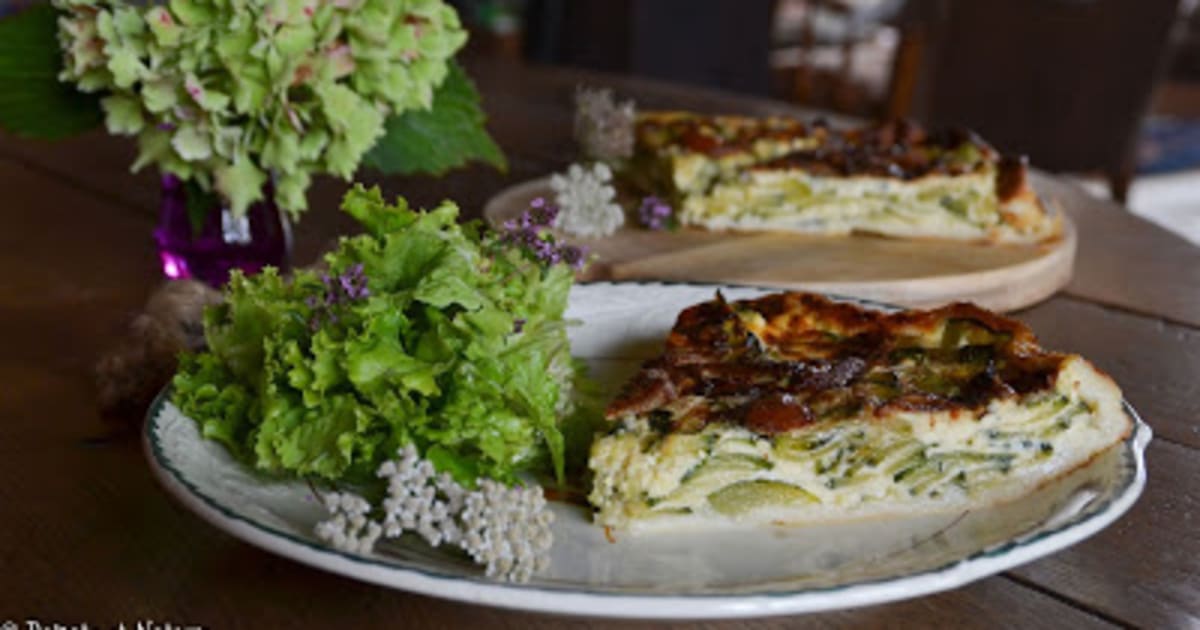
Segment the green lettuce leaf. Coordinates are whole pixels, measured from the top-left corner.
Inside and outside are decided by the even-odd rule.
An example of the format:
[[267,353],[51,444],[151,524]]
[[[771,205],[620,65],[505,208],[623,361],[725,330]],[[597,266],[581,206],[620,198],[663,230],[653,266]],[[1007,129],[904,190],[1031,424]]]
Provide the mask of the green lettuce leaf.
[[[551,472],[561,479],[566,465],[563,419],[571,413],[571,390],[578,375],[570,356],[563,314],[574,274],[565,266],[540,267],[472,227],[457,224],[457,208],[448,202],[429,212],[411,210],[403,200],[387,205],[377,189],[357,188],[346,195],[342,208],[361,222],[367,233],[343,239],[325,259],[327,271],[298,270],[288,282],[272,269],[252,278],[234,274],[222,304],[205,313],[206,352],[184,358],[174,382],[174,401],[201,424],[204,433],[266,473],[346,480],[370,479],[372,471],[401,446],[413,443],[437,468],[472,486],[480,475],[510,482],[523,472]],[[350,295],[341,285],[360,276],[369,291]]]

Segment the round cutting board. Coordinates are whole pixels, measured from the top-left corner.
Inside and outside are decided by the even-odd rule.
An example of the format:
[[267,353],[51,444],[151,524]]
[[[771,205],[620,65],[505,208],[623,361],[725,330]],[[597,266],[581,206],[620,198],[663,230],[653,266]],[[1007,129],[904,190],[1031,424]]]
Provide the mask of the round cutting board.
[[[862,235],[828,237],[776,232],[751,233],[706,231],[693,228],[658,233],[629,224],[607,238],[566,238],[572,243],[584,246],[596,257],[586,274],[587,280],[658,280],[726,283],[808,290],[864,298],[917,307],[935,306],[955,301],[971,301],[994,310],[1015,310],[1046,299],[1070,280],[1076,247],[1076,229],[1065,215],[1063,236],[1054,242],[1036,245],[992,245],[930,240],[903,240]],[[548,177],[511,186],[488,201],[483,215],[493,226],[520,215],[534,197],[554,198]]]

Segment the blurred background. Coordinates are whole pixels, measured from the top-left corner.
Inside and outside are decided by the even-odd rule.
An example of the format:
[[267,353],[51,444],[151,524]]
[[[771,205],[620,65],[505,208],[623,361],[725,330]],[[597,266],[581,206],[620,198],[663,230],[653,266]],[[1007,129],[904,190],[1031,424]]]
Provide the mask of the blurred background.
[[[1026,154],[1038,168],[1070,175],[1092,193],[1126,202],[1132,211],[1200,243],[1200,0],[618,0],[451,0],[472,32],[471,53],[508,58],[513,61],[573,67],[666,80],[770,97],[822,110],[869,119],[910,117],[929,124],[961,124],[976,130],[1003,152]],[[0,0],[0,16],[31,4],[37,0]]]
[[455,0],[472,31],[475,52],[534,63],[569,66],[655,78],[765,96],[862,118],[910,117],[932,124],[963,124],[976,130],[1004,152],[1027,154],[1038,168],[1071,174],[1092,193],[1126,201],[1133,211],[1200,243],[1200,21],[1197,0],[547,0]]

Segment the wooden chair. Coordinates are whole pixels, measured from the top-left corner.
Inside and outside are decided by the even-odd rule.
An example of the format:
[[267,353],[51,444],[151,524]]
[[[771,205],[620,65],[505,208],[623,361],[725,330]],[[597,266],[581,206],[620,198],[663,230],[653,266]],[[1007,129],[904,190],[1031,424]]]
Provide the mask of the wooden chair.
[[[776,0],[772,10],[774,22],[772,29],[773,67],[780,79],[776,93],[800,104],[831,109],[844,113],[873,117],[879,114],[880,105],[873,97],[868,86],[861,84],[853,74],[854,58],[860,47],[869,44],[877,32],[903,4],[902,0]],[[817,63],[820,53],[831,54],[836,51],[837,67]]]
[[[901,68],[899,54],[889,115],[911,115],[935,123],[963,124],[979,132],[1003,151],[1028,154],[1034,164],[1052,171],[1104,172],[1115,199],[1124,201],[1134,169],[1137,134],[1168,55],[1171,28],[1177,15],[1179,0],[916,0],[911,1],[901,50],[908,68]],[[910,95],[896,94],[897,87],[906,87]]]

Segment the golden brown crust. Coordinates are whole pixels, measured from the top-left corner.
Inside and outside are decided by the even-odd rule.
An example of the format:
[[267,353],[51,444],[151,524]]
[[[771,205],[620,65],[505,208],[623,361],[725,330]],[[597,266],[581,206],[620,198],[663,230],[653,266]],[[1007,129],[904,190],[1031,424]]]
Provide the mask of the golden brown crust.
[[946,128],[930,132],[912,121],[897,120],[877,125],[826,133],[817,148],[795,152],[754,167],[763,170],[800,169],[814,175],[843,177],[862,176],[884,177],[908,181],[935,174],[953,176],[981,171],[999,160],[996,151],[975,134],[963,128]]
[[775,434],[819,420],[835,420],[869,412],[878,416],[898,410],[979,414],[994,400],[1052,389],[1064,355],[1043,350],[1027,326],[965,302],[930,310],[887,313],[829,300],[817,294],[775,293],[757,299],[728,303],[721,297],[683,310],[667,339],[663,356],[646,363],[606,411],[609,418],[646,414],[676,431],[697,431],[710,421],[735,421],[761,434]]
[[[757,141],[768,140],[787,142],[802,138],[811,139],[813,148],[794,151],[756,165],[755,169],[774,170],[796,168],[818,175],[847,177],[866,175],[910,180],[932,174],[958,175],[975,171],[999,160],[997,152],[972,131],[955,127],[929,131],[913,121],[901,119],[871,126],[834,130],[820,118],[807,125],[797,120],[778,117],[707,116],[682,112],[652,112],[639,115],[635,129],[636,147],[639,152],[657,152],[665,149],[717,157],[736,152],[750,152]],[[1007,173],[1023,178],[1024,164],[1019,158],[1003,161]]]
[[1027,180],[1028,161],[1025,156],[1005,156],[997,163],[997,171],[996,192],[997,198],[1001,203],[1005,203],[1031,190]]
[[639,114],[635,128],[635,145],[638,152],[654,152],[669,148],[702,154],[714,157],[737,152],[750,152],[755,142],[766,139],[788,141],[809,136],[810,128],[798,120],[778,117],[755,118],[740,116],[708,116],[685,112],[673,111],[669,112],[652,112]]

